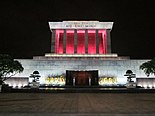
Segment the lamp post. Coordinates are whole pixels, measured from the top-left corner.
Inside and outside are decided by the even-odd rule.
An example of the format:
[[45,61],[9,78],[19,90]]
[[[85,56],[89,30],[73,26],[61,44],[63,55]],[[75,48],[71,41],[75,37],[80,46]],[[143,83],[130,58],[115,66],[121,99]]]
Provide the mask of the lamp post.
[[73,77],[73,86],[75,86],[75,77]]
[[91,86],[91,77],[89,77],[89,86]]

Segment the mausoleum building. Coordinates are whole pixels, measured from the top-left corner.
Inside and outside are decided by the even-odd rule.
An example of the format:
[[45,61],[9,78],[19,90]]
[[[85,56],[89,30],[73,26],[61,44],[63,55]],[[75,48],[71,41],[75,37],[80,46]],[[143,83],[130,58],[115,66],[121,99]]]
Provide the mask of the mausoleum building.
[[[121,57],[111,51],[111,40],[110,33],[112,30],[113,22],[86,21],[85,21],[65,21],[61,22],[49,22],[49,27],[51,31],[51,53],[45,53],[45,56],[34,56],[33,59],[16,59],[21,62],[24,68],[24,72],[14,76],[14,80],[8,80],[7,83],[12,86],[24,86],[33,80],[27,78],[36,70],[40,72],[41,77],[39,81],[40,85],[61,86],[69,85],[70,86],[117,86],[126,84],[127,80],[124,75],[127,70],[131,70],[135,73],[137,78],[146,77],[146,76],[142,70],[139,70],[139,66],[148,60],[133,60],[128,57]],[[23,81],[19,81],[19,79],[23,79]],[[142,85],[141,81],[141,87],[147,84]]]

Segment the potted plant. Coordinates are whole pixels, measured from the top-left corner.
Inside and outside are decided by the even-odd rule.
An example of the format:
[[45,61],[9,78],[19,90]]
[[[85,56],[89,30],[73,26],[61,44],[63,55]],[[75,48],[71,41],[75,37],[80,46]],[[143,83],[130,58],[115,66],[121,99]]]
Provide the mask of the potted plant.
[[29,77],[34,79],[32,80],[31,84],[31,88],[39,88],[39,82],[38,82],[40,77],[42,76],[40,76],[38,71],[34,71],[32,74],[31,73]]
[[131,70],[127,70],[125,75],[123,76],[127,76],[127,82],[126,87],[129,88],[136,88],[136,84],[132,79],[132,78],[136,78],[136,75],[134,74],[133,73]]

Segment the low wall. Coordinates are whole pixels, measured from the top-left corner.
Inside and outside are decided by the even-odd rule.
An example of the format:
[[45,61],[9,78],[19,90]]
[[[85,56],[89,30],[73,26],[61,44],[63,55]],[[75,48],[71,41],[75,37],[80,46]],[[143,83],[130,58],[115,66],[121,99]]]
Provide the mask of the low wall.
[[28,85],[29,81],[29,78],[27,77],[13,77],[8,79],[4,82],[10,86],[13,86],[15,88],[16,87],[20,88],[25,86]]
[[146,88],[155,88],[155,78],[136,78],[137,86],[140,86]]

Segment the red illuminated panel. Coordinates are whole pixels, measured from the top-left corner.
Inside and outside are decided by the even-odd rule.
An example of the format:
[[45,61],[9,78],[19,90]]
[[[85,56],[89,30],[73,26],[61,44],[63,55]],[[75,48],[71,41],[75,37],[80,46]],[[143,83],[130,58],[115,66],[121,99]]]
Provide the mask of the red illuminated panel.
[[63,54],[63,33],[60,33],[59,43],[59,47],[58,52],[59,54]]
[[74,54],[74,30],[67,30],[66,33],[66,40],[67,38],[66,47],[66,54]]
[[106,33],[107,32],[103,33],[102,32],[103,44],[104,54],[108,53],[107,52],[107,40],[106,36],[107,38]]
[[85,54],[85,31],[83,30],[77,30],[77,54]]
[[96,54],[96,31],[94,30],[88,30],[88,54]]
[[99,45],[99,54],[106,54],[107,52],[107,50],[106,45],[107,47],[106,38],[106,30],[99,30],[98,33],[98,37],[100,42]]
[[55,53],[59,54],[63,54],[63,35],[64,31],[62,30],[56,30],[56,34],[55,47]]
[[103,45],[102,33],[98,33],[99,43],[99,54],[104,54]]

